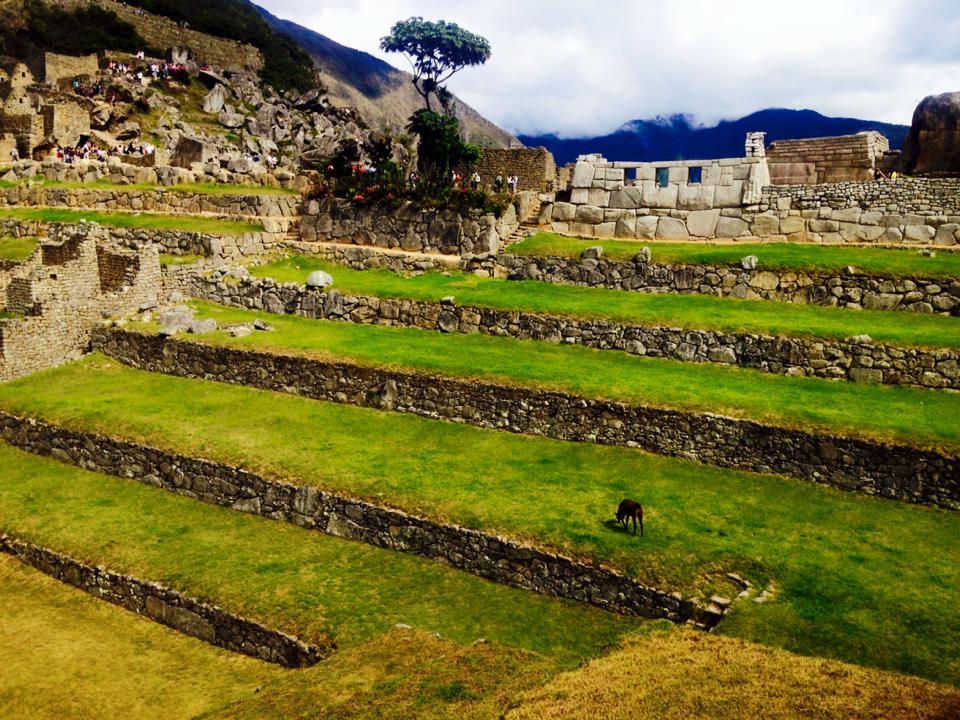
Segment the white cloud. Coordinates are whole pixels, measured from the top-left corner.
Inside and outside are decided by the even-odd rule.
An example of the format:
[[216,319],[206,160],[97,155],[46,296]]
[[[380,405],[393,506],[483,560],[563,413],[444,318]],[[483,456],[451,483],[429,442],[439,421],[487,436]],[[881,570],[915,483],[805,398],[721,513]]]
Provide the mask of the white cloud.
[[630,119],[686,112],[705,122],[741,116],[764,107],[812,108],[825,114],[909,123],[914,107],[926,95],[960,89],[960,4],[945,0],[809,0],[803,3],[763,0],[691,0],[615,2],[611,0],[538,2],[511,0],[456,2],[433,0],[329,0],[319,6],[306,0],[261,0],[267,10],[326,35],[343,44],[375,54],[406,70],[404,58],[380,54],[378,43],[395,21],[415,15],[452,21],[491,40],[494,56],[484,67],[466,69],[454,78],[449,87],[484,115],[510,130],[527,133],[554,132],[567,136],[606,133]]

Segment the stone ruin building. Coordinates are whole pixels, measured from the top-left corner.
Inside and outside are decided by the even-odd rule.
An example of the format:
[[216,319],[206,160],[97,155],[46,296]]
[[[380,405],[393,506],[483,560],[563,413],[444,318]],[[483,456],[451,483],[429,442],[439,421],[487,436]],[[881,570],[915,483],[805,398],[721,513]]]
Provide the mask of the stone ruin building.
[[45,53],[32,68],[28,63],[11,61],[0,65],[0,96],[2,103],[0,118],[0,161],[8,161],[15,147],[21,158],[32,158],[43,149],[59,143],[63,145],[76,145],[81,139],[91,133],[90,116],[87,108],[65,93],[73,79],[78,78],[89,81],[100,72],[96,55],[76,57]]
[[93,329],[103,318],[130,314],[146,307],[156,307],[162,295],[161,272],[157,245],[146,243],[132,250],[113,245],[106,228],[89,226],[64,230],[58,242],[42,243],[28,260],[0,270],[0,311],[10,316],[0,319],[0,381],[12,379],[80,357],[88,348]]

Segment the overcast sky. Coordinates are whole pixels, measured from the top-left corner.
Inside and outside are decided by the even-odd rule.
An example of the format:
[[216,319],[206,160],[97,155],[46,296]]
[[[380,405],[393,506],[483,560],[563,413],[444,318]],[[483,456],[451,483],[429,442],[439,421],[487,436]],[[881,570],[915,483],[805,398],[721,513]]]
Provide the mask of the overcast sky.
[[926,95],[960,90],[960,3],[956,0],[623,0],[470,0],[255,0],[271,12],[326,35],[343,44],[369,52],[407,71],[410,67],[401,55],[383,55],[377,45],[395,21],[419,14],[429,20],[445,19],[489,39],[494,55],[485,66],[465,69],[451,81],[450,88],[489,119],[512,132],[534,134],[553,132],[566,136],[605,134],[629,120],[684,112],[706,125],[768,107],[810,108],[826,114],[909,124],[916,104]]

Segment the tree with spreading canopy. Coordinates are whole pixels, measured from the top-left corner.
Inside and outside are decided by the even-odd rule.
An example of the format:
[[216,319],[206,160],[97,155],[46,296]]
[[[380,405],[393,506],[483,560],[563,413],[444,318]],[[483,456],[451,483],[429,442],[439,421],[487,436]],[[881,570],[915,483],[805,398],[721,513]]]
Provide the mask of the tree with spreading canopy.
[[456,73],[468,66],[482,65],[491,57],[491,47],[487,40],[456,25],[442,20],[436,22],[426,21],[421,17],[414,17],[396,23],[391,29],[390,34],[381,40],[380,47],[386,52],[400,52],[407,56],[413,69],[413,84],[425,102],[426,109],[432,112],[431,95],[436,95],[445,113],[449,114],[450,94],[444,84]]

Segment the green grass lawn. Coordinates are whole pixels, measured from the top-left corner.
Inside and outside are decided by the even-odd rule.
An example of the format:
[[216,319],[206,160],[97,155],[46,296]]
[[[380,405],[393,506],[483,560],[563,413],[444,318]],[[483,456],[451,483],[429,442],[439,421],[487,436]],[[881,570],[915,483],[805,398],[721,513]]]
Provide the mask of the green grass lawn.
[[607,289],[557,285],[533,281],[510,281],[480,277],[457,272],[443,273],[434,272],[408,277],[384,270],[358,271],[303,256],[294,256],[250,269],[251,275],[302,284],[313,270],[325,270],[334,277],[334,288],[346,293],[437,302],[445,296],[454,296],[459,305],[584,318],[600,318],[633,325],[705,329],[759,334],[840,339],[868,333],[875,341],[900,345],[945,348],[960,348],[960,319],[940,316],[916,315],[907,318],[900,312],[857,311],[811,305],[773,303],[694,295],[634,293]]
[[0,260],[20,262],[28,258],[36,248],[39,242],[36,238],[16,237],[7,236],[0,238]]
[[33,720],[37,718],[162,719],[191,718],[235,700],[253,697],[258,686],[284,677],[284,669],[224,650],[181,634],[63,584],[7,556],[0,556],[0,655],[4,660],[0,677],[0,716],[7,720]]
[[190,265],[200,261],[205,258],[198,255],[173,255],[164,253],[160,253],[160,264],[162,268],[184,265]]
[[[692,411],[707,411],[781,426],[825,430],[831,433],[960,451],[960,394],[906,386],[886,386],[777,375],[736,367],[639,357],[619,352],[482,335],[445,334],[417,329],[369,326],[250,311],[193,300],[200,318],[214,318],[222,325],[266,319],[276,330],[233,339],[225,330],[187,338],[192,341],[350,361],[370,366],[384,366],[563,391],[581,396]],[[134,324],[134,328],[154,332],[157,326]]]
[[[95,355],[83,361],[0,386],[0,408],[75,428],[113,435],[187,454],[235,464],[270,477],[307,484],[402,508],[412,513],[525,540],[616,567],[649,584],[690,595],[734,592],[724,573],[737,571],[762,588],[772,581],[778,590],[770,603],[743,603],[721,626],[721,632],[811,655],[822,655],[960,684],[960,616],[950,610],[959,600],[956,568],[960,567],[960,515],[857,495],[788,479],[725,470],[628,449],[518,435],[232,386],[145,373]],[[47,531],[55,525],[70,533],[89,533],[89,541],[127,557],[154,549],[167,563],[208,561],[209,549],[179,544],[179,531],[192,540],[198,524],[185,504],[174,531],[156,526],[152,514],[162,495],[150,489],[139,507],[148,516],[129,521],[138,536],[116,540],[85,526],[95,500],[75,508],[64,496],[81,492],[72,470],[55,473],[61,488],[55,494],[44,473],[31,473],[28,484],[7,480],[0,485],[0,526],[56,546],[70,547]],[[262,544],[267,536],[212,529],[207,539],[244,564],[247,543],[255,545],[266,570],[251,577],[250,588],[263,584],[273,562],[303,570],[315,567],[301,558],[283,562]],[[622,497],[635,497],[645,505],[647,535],[636,539],[613,525],[614,510]],[[272,534],[295,537],[294,548],[304,545],[302,530],[277,528]],[[152,569],[148,574],[183,585],[182,576]],[[25,462],[8,454],[1,466],[18,469]],[[239,582],[230,568],[223,568],[223,583]],[[119,498],[122,480],[101,497]],[[97,511],[113,513],[116,502],[103,501]],[[290,608],[300,607],[301,595],[290,590]],[[219,586],[203,590],[218,599],[226,592]],[[111,519],[109,527],[126,527],[126,521]],[[402,612],[391,616],[391,622],[404,622]],[[405,586],[396,592],[426,593]]]
[[710,243],[696,242],[672,243],[640,241],[588,240],[543,232],[526,239],[508,249],[511,254],[541,256],[577,257],[587,247],[603,246],[606,258],[617,260],[631,260],[644,245],[651,248],[653,263],[738,266],[743,257],[755,254],[758,258],[758,269],[842,271],[850,265],[867,274],[882,276],[906,276],[927,279],[941,278],[960,279],[960,253],[938,250],[934,257],[924,257],[915,250],[835,246],[797,243]]
[[144,228],[162,230],[171,230],[226,235],[234,235],[264,231],[262,224],[256,223],[197,216],[150,213],[129,213],[43,208],[2,208],[0,212],[0,219],[7,218],[48,223],[78,223],[82,221],[98,223],[107,226],[123,228]]
[[299,196],[299,192],[291,189],[279,187],[222,183],[183,183],[169,186],[165,185],[134,183],[130,184],[114,183],[106,179],[93,182],[71,182],[52,180],[39,176],[26,181],[0,181],[0,189],[38,185],[48,188],[59,189],[81,189],[131,191],[157,191],[182,194],[190,194],[240,196],[263,195],[282,195]]
[[184,498],[126,480],[99,475],[27,454],[0,443],[4,480],[0,489],[0,526],[12,535],[62,551],[80,560],[164,583],[241,615],[310,640],[328,632],[342,649],[369,641],[399,623],[434,632],[465,645],[483,637],[548,656],[559,666],[573,667],[643,622],[586,606],[496,584],[432,561],[352,542]]

